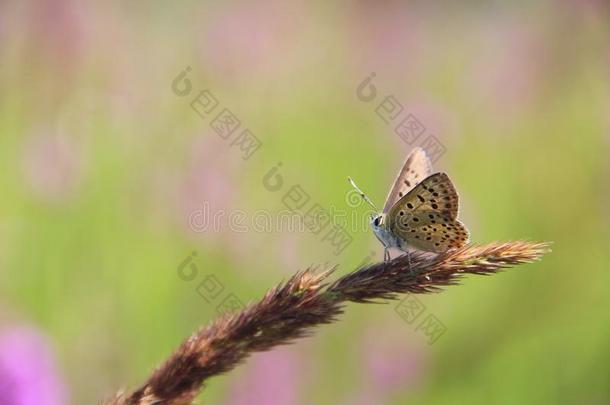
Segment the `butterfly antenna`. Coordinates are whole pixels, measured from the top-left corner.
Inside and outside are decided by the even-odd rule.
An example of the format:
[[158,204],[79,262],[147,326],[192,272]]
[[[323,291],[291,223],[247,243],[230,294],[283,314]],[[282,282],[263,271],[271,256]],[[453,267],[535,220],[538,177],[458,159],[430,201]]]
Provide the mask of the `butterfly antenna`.
[[360,195],[366,203],[367,202],[375,211],[379,212],[377,208],[367,195],[359,188],[351,177],[347,177],[349,182],[352,186]]

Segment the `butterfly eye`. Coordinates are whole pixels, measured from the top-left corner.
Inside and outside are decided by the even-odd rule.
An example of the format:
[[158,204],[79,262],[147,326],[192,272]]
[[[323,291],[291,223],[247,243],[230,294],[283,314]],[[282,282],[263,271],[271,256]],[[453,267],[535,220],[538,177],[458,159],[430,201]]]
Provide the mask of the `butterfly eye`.
[[376,217],[374,220],[374,226],[379,226],[380,222],[380,217]]

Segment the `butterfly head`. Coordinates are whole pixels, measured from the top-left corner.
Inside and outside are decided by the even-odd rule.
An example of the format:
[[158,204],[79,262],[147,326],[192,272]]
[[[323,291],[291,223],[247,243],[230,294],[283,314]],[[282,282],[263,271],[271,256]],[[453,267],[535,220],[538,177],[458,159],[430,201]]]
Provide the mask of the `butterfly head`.
[[359,193],[363,200],[373,208],[375,212],[371,216],[370,224],[375,234],[379,239],[385,246],[392,246],[391,241],[394,239],[391,234],[387,228],[386,213],[379,213],[379,211],[366,194],[361,191],[360,189],[351,178],[347,178],[357,192]]
[[381,235],[386,233],[386,214],[380,213],[376,213],[371,215],[371,220],[370,224],[372,229],[377,236],[380,237]]
[[374,229],[380,228],[382,225],[384,221],[384,214],[378,213],[374,213],[376,214],[371,214],[371,227]]
[[387,214],[383,213],[378,214],[373,214],[371,217],[371,227],[374,233],[381,243],[386,247],[399,247],[399,245],[396,237],[395,237],[387,226]]

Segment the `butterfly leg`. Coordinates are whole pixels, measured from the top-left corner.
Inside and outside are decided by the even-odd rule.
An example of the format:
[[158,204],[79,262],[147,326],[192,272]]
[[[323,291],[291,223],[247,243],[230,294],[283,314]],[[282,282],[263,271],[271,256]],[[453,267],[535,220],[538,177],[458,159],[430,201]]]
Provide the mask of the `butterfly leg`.
[[386,247],[384,247],[384,262],[386,262],[390,261],[391,257],[390,256],[389,249]]
[[407,250],[406,253],[407,257],[408,267],[410,272],[413,272],[411,265],[411,259],[409,250]]

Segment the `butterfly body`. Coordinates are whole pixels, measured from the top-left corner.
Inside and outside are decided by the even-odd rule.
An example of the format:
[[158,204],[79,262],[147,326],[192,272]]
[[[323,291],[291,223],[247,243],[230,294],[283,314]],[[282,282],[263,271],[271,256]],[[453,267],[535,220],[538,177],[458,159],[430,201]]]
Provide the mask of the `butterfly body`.
[[[389,259],[388,249],[397,248],[408,253],[410,248],[437,253],[441,253],[453,248],[458,248],[468,243],[469,233],[465,226],[457,219],[459,204],[458,194],[446,173],[432,173],[431,164],[424,150],[416,147],[408,156],[391,189],[382,213],[374,215],[371,220],[371,228],[384,247],[385,260]],[[366,196],[354,185],[364,199],[372,205]]]
[[397,248],[406,252],[407,248],[407,244],[405,240],[401,238],[391,231],[387,224],[387,215],[382,213],[372,217],[371,226],[374,233],[378,239],[383,245],[386,249],[393,248]]

